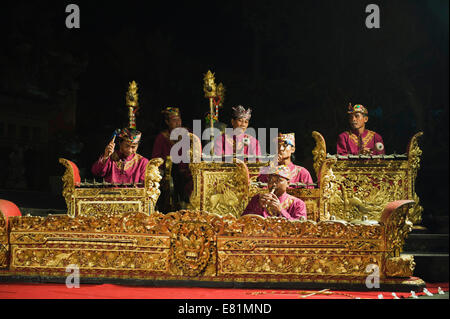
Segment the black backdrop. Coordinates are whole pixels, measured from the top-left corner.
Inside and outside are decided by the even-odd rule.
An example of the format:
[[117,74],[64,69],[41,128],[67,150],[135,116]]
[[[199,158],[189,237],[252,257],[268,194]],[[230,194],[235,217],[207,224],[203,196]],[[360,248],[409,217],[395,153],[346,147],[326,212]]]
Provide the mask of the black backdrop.
[[[420,142],[423,153],[417,184],[417,192],[425,208],[424,217],[448,216],[448,0],[374,1],[380,8],[380,29],[369,29],[365,26],[367,2],[363,1],[312,0],[308,1],[260,1],[216,1],[206,2],[132,1],[122,2],[100,1],[17,1],[3,5],[0,22],[2,43],[0,47],[0,95],[11,97],[24,97],[52,105],[47,111],[52,120],[66,111],[68,100],[72,101],[73,125],[51,125],[44,163],[31,161],[30,169],[42,169],[50,175],[63,174],[57,158],[63,156],[70,157],[65,146],[75,141],[82,144],[81,152],[71,154],[88,177],[90,166],[102,151],[114,129],[123,126],[127,122],[124,97],[129,81],[138,82],[141,107],[136,126],[145,134],[139,153],[148,157],[161,124],[160,110],[166,106],[179,106],[182,110],[184,125],[191,127],[193,119],[203,119],[209,105],[202,92],[203,75],[209,69],[215,72],[217,83],[222,82],[227,89],[224,109],[220,113],[221,122],[229,123],[231,106],[239,104],[253,108],[252,127],[276,127],[283,132],[295,132],[297,142],[296,163],[306,167],[313,173],[311,152],[315,144],[310,133],[315,130],[323,134],[327,142],[329,153],[335,153],[336,136],[347,127],[345,108],[349,102],[365,104],[370,112],[368,128],[379,132],[384,138],[387,153],[404,153],[409,139],[418,131],[425,132]],[[80,29],[65,28],[66,6],[75,2],[80,8]],[[4,156],[11,149],[3,147]],[[36,91],[27,90],[26,85],[33,87]],[[1,169],[8,170],[6,163]]]

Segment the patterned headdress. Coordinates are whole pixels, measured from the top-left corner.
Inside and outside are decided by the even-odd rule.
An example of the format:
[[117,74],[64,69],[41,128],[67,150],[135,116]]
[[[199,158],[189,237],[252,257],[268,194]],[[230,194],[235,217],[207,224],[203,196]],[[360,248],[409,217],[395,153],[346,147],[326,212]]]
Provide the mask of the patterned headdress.
[[239,119],[243,118],[249,120],[250,120],[251,116],[251,112],[252,112],[251,108],[249,108],[246,110],[243,106],[239,105],[236,107],[232,107],[232,117],[235,119]]
[[291,173],[288,166],[284,165],[274,166],[271,165],[263,167],[260,170],[260,174],[263,175],[277,175],[285,178],[289,180],[290,180],[291,176]]
[[284,143],[291,146],[295,147],[295,133],[287,133],[285,134],[279,133],[278,139],[278,143]]
[[181,116],[179,108],[175,107],[166,107],[165,109],[160,112],[165,115],[165,119],[169,119]]
[[122,128],[124,129],[117,129],[114,134],[123,140],[131,143],[139,143],[142,134],[141,132],[134,129],[126,128]]
[[352,106],[351,102],[350,104],[349,102],[348,109],[347,113],[349,114],[358,113],[362,113],[364,115],[368,115],[368,111],[364,106],[360,104],[356,104]]
[[289,180],[290,180],[291,176],[291,174],[288,166],[284,165],[280,165],[275,167],[271,170],[271,174],[280,176],[285,178]]

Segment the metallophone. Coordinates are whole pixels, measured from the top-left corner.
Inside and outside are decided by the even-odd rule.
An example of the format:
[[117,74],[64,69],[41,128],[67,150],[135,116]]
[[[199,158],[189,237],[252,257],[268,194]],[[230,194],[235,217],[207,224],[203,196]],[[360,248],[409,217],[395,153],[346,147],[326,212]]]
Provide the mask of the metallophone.
[[[283,285],[298,287],[308,284],[328,288],[343,284],[365,286],[368,266],[378,268],[381,288],[391,285],[399,287],[424,287],[424,282],[413,275],[415,265],[413,256],[401,254],[406,237],[412,228],[418,205],[414,191],[414,180],[417,173],[420,151],[415,140],[408,149],[407,160],[402,155],[396,157],[344,159],[327,155],[320,136],[313,134],[320,145],[313,152],[318,187],[310,189],[301,186],[288,191],[307,202],[308,220],[292,221],[277,217],[265,218],[255,215],[239,216],[252,194],[267,190],[254,182],[262,164],[237,161],[229,163],[202,162],[189,164],[195,184],[188,210],[163,213],[151,210],[159,195],[159,166],[164,162],[160,158],[148,165],[144,187],[108,187],[102,183],[82,183],[74,173],[77,169],[66,160],[60,161],[66,168],[63,193],[68,207],[67,215],[6,217],[7,213],[0,214],[0,277],[44,278],[65,278],[67,265],[79,265],[81,280],[93,279],[103,282],[120,279],[149,281],[153,284],[200,285],[235,287],[244,285],[261,287]],[[366,211],[372,197],[391,191],[393,197],[384,196],[385,203]],[[377,185],[375,193],[365,189],[361,180],[371,180],[371,187]],[[125,206],[133,198],[142,202]],[[120,193],[111,194],[101,193],[109,190]],[[115,199],[115,209],[106,209],[107,205],[114,206]],[[358,207],[358,199],[364,204]]]

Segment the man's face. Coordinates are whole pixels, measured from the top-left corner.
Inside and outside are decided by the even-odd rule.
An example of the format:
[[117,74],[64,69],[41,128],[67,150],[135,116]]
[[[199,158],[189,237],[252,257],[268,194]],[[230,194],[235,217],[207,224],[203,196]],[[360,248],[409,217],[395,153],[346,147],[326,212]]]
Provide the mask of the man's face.
[[289,144],[287,144],[283,141],[280,141],[278,144],[278,160],[279,162],[290,158],[293,152],[294,153],[295,151],[295,147]]
[[240,118],[238,119],[233,119],[232,118],[231,123],[234,129],[237,129],[241,131],[241,133],[244,133],[248,127],[249,123],[249,120],[244,118]]
[[275,194],[283,194],[287,189],[289,185],[289,181],[285,178],[278,175],[272,174],[273,175],[269,175],[268,182],[268,186],[269,190],[274,189],[275,189]]
[[134,143],[127,141],[122,141],[120,144],[120,152],[123,154],[127,157],[133,154],[135,154],[138,148],[139,143]]
[[167,124],[170,131],[176,128],[181,127],[182,123],[181,117],[177,116],[173,117],[172,117],[166,120],[166,124]]
[[368,119],[368,117],[367,116],[362,114],[362,113],[357,112],[355,113],[349,114],[349,123],[352,129],[357,130],[361,128],[365,128],[365,124],[367,123]]

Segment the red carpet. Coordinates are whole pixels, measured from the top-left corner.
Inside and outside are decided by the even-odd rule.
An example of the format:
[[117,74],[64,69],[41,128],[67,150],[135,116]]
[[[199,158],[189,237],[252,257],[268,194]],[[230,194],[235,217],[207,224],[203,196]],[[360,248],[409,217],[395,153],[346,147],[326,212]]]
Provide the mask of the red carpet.
[[[391,292],[370,291],[366,292],[346,291],[327,291],[299,290],[243,289],[188,288],[164,288],[125,286],[108,284],[96,285],[85,285],[81,284],[79,288],[68,288],[63,284],[4,283],[0,283],[0,299],[354,299],[358,297],[362,299],[378,299],[378,295],[382,294],[384,299],[394,299]],[[437,293],[439,287],[444,291],[448,291],[448,283],[427,284],[427,289],[433,294]],[[410,297],[410,293],[400,292],[395,293],[400,298],[406,298]],[[417,296],[426,295],[422,292],[416,292]]]

